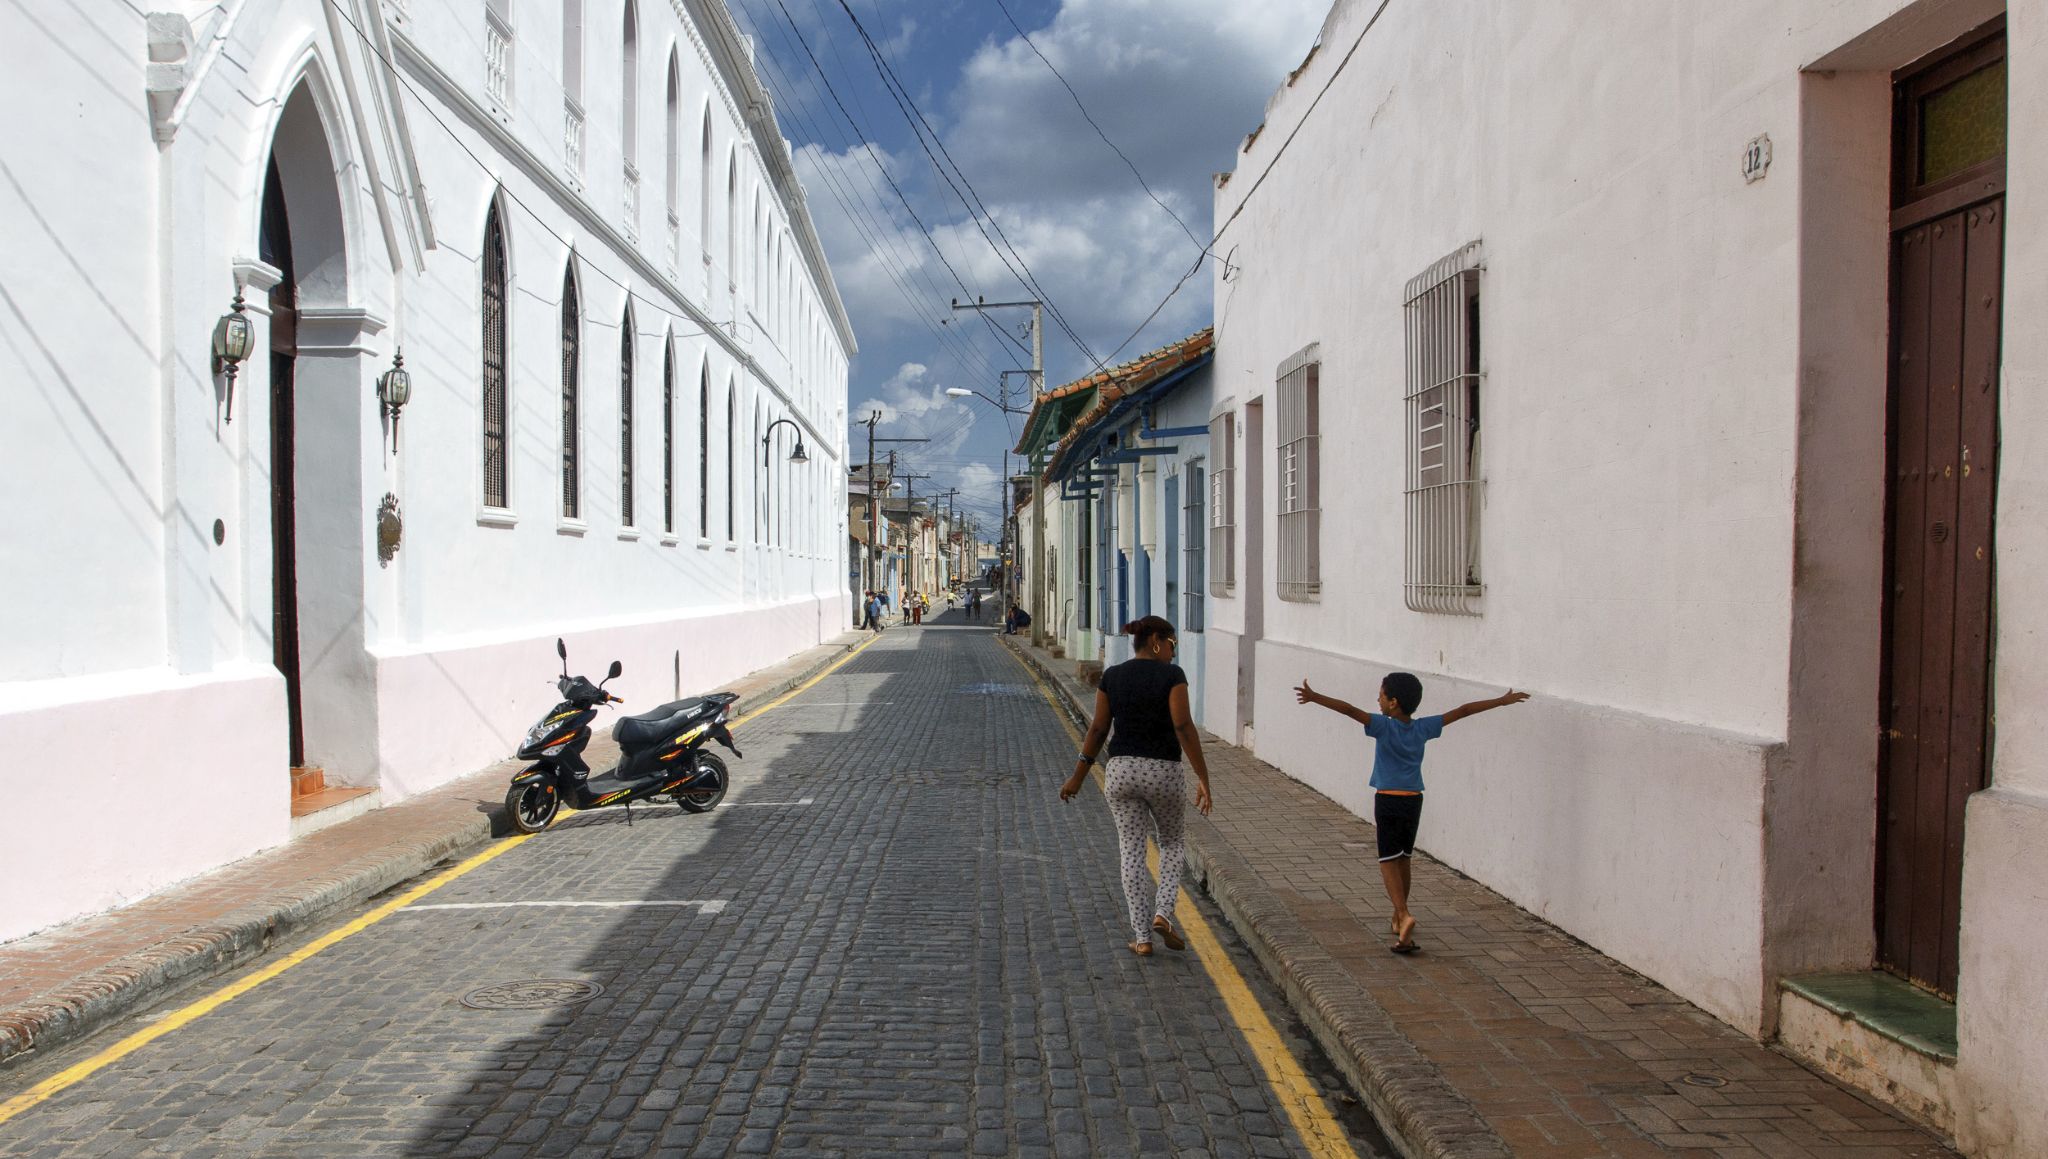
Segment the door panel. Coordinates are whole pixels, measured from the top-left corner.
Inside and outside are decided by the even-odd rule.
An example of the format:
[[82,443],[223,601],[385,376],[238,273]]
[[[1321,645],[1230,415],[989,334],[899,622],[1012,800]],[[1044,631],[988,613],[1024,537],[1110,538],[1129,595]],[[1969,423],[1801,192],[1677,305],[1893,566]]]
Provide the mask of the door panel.
[[1996,381],[2003,221],[2002,200],[1995,199],[1903,230],[1895,238],[1894,332],[1896,345],[1892,397],[1889,592],[1880,846],[1879,951],[1883,966],[1943,993],[1955,992],[1964,806],[1969,794],[1983,786],[1986,754],[1996,422]]

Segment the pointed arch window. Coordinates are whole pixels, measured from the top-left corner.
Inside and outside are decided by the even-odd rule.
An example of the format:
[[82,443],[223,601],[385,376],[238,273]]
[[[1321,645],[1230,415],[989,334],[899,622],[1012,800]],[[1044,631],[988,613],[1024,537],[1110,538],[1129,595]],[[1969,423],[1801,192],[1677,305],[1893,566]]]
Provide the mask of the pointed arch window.
[[562,518],[574,520],[580,517],[579,458],[580,326],[580,307],[573,267],[565,276],[561,305],[562,407],[562,503]]
[[622,319],[619,381],[620,385],[621,521],[623,527],[633,527],[635,522],[634,491],[634,319],[629,305]]
[[700,383],[700,440],[699,471],[700,521],[699,538],[709,540],[709,487],[710,405],[708,362],[701,372]]
[[729,151],[726,190],[726,271],[730,289],[737,290],[738,270],[737,246],[740,234],[737,221],[738,187],[736,153]]
[[700,244],[706,269],[707,287],[710,276],[709,269],[712,251],[711,229],[712,225],[712,123],[710,111],[707,105],[702,122],[700,156]]
[[664,143],[665,205],[667,229],[668,268],[671,275],[676,274],[679,221],[680,169],[680,79],[677,52],[672,49],[668,60],[665,97],[665,128]]
[[663,532],[670,535],[675,534],[674,489],[674,358],[673,337],[664,339],[664,351],[662,381],[663,405],[662,411],[663,509]]
[[509,507],[507,350],[509,333],[507,313],[508,266],[503,229],[497,205],[493,203],[486,216],[481,267],[481,307],[483,482],[483,502],[486,507],[502,509]]

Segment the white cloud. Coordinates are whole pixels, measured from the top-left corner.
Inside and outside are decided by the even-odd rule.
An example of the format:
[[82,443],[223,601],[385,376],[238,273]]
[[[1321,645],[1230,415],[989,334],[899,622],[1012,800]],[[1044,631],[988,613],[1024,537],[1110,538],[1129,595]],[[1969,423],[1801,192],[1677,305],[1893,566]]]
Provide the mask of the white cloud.
[[927,365],[908,361],[883,383],[877,396],[865,399],[852,409],[853,418],[860,421],[879,411],[883,417],[875,428],[879,437],[924,438],[929,442],[897,446],[899,456],[949,456],[959,451],[973,429],[977,415],[957,398],[944,394],[949,383],[934,380]]

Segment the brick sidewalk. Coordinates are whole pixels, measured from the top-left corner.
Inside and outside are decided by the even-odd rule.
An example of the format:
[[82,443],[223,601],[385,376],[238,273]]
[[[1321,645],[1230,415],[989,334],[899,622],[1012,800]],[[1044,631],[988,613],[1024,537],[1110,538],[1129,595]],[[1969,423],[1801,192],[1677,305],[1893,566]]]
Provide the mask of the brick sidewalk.
[[[187,987],[261,955],[281,938],[353,906],[484,842],[499,828],[506,783],[520,761],[506,760],[416,797],[242,860],[118,910],[78,920],[0,946],[0,1064],[89,1034],[123,1015],[157,1003]],[[859,644],[864,636],[851,633],[725,686],[739,693],[741,712],[800,683]],[[602,731],[587,751],[593,769],[603,769],[617,750]]]
[[[1218,806],[1211,819],[1191,819],[1192,862],[1216,895],[1219,869],[1256,880],[1223,882],[1238,898],[1217,898],[1289,994],[1336,1064],[1365,1088],[1399,1080],[1409,1091],[1359,1090],[1391,1133],[1406,1136],[1415,1153],[1476,1154],[1494,1141],[1472,1139],[1462,1113],[1469,1109],[1518,1157],[1650,1156],[1682,1151],[1736,1156],[1897,1158],[1953,1156],[1935,1137],[1732,1028],[1431,858],[1416,857],[1413,904],[1424,952],[1406,958],[1388,953],[1390,911],[1377,872],[1372,825],[1241,749],[1205,736],[1205,753]],[[1093,693],[1074,680],[1074,665],[1023,646],[1019,652],[1056,679],[1071,699],[1092,709]],[[1447,1130],[1466,1131],[1467,1144],[1426,1145],[1415,1135]]]

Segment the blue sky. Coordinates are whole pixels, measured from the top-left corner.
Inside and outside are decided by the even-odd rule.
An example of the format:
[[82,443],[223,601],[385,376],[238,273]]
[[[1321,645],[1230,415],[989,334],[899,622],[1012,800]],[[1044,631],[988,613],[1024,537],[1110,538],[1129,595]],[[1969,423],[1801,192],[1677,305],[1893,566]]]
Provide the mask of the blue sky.
[[[1210,271],[1196,273],[1143,330],[1138,326],[1189,269],[1211,233],[1211,175],[1234,167],[1239,143],[1261,120],[1264,103],[1313,44],[1329,0],[844,0],[727,0],[756,43],[758,67],[770,88],[861,346],[849,379],[849,418],[884,411],[877,435],[928,436],[930,443],[899,446],[913,469],[936,477],[917,486],[921,494],[958,486],[962,501],[992,529],[998,505],[1000,455],[1018,426],[984,403],[943,394],[957,385],[995,396],[998,371],[1029,366],[1025,310],[992,314],[989,322],[950,311],[950,299],[980,294],[993,301],[1043,296],[1058,310],[1045,321],[1046,382],[1049,388],[1089,372],[1102,357],[1121,361],[1198,329],[1210,322]],[[908,116],[891,94],[851,18],[857,18],[915,105]],[[1143,176],[1149,191],[1095,131],[1039,54],[1055,65],[1101,128]],[[921,113],[945,147],[935,163],[920,146],[909,119]],[[865,428],[849,433],[857,456],[865,454]],[[1025,378],[1012,376],[1012,401],[1020,401]],[[1026,270],[1041,292],[1035,296],[1020,280]]]

